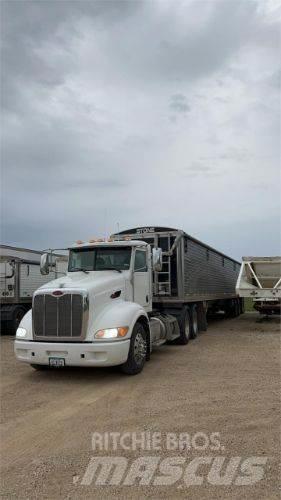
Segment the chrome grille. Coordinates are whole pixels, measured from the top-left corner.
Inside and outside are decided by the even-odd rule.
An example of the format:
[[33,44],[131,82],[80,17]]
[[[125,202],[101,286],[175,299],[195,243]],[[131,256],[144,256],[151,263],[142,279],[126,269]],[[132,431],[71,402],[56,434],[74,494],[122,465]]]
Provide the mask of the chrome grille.
[[34,296],[33,303],[33,317],[34,333],[36,338],[58,340],[64,338],[64,339],[77,340],[81,339],[83,327],[84,298],[82,294],[72,293],[63,293],[63,295],[55,296],[51,294],[39,294]]

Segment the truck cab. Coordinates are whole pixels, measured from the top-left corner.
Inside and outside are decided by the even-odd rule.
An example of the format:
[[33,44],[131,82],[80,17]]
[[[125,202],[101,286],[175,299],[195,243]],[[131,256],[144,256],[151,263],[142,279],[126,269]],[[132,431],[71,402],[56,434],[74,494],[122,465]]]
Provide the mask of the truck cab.
[[[88,275],[88,280],[90,289],[96,290],[98,283],[108,287],[110,292],[112,287],[121,288],[115,292],[122,300],[135,302],[140,305],[148,312],[152,310],[151,275],[151,247],[144,242],[135,241],[133,242],[123,241],[98,243],[89,245],[85,244],[71,248],[69,254],[68,279],[71,281],[73,277],[78,272],[85,278],[84,274]],[[66,280],[62,280],[64,284]]]
[[[124,371],[131,374],[138,373],[142,368],[144,363],[149,357],[153,342],[159,340],[161,333],[160,325],[151,318],[152,308],[152,270],[161,268],[161,249],[151,251],[151,246],[144,241],[129,241],[117,241],[78,243],[69,248],[68,271],[66,275],[47,283],[34,293],[32,310],[25,315],[17,331],[15,343],[15,353],[18,359],[30,363],[34,368],[41,369],[47,366],[106,366],[121,365]],[[45,274],[49,273],[51,262],[50,254],[43,254],[41,261],[41,272]]]

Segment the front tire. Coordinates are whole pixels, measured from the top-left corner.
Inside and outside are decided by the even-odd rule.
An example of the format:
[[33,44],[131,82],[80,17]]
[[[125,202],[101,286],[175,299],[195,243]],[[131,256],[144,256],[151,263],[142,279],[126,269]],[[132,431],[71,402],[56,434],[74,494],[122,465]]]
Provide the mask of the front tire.
[[137,322],[133,329],[130,343],[130,347],[127,361],[120,367],[124,374],[133,375],[140,373],[144,366],[146,360],[147,352],[147,346],[146,333],[144,328],[142,324]]

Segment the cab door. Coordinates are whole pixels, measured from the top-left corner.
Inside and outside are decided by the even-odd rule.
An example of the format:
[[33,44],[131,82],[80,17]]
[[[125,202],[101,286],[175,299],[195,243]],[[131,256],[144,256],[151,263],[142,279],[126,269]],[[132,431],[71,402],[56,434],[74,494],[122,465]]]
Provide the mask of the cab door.
[[146,249],[138,249],[138,247],[135,251],[134,260],[134,301],[144,307],[145,310],[150,311],[151,309],[152,298],[151,295],[151,289],[150,266],[148,262],[148,254]]

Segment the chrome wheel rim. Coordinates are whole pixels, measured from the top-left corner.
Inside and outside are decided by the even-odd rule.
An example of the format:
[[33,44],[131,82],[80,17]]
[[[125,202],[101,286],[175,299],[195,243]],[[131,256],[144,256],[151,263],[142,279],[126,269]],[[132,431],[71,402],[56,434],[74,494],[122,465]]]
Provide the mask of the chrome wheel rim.
[[134,345],[134,357],[137,364],[140,365],[143,361],[145,359],[146,353],[146,342],[141,333],[138,332],[135,338]]

